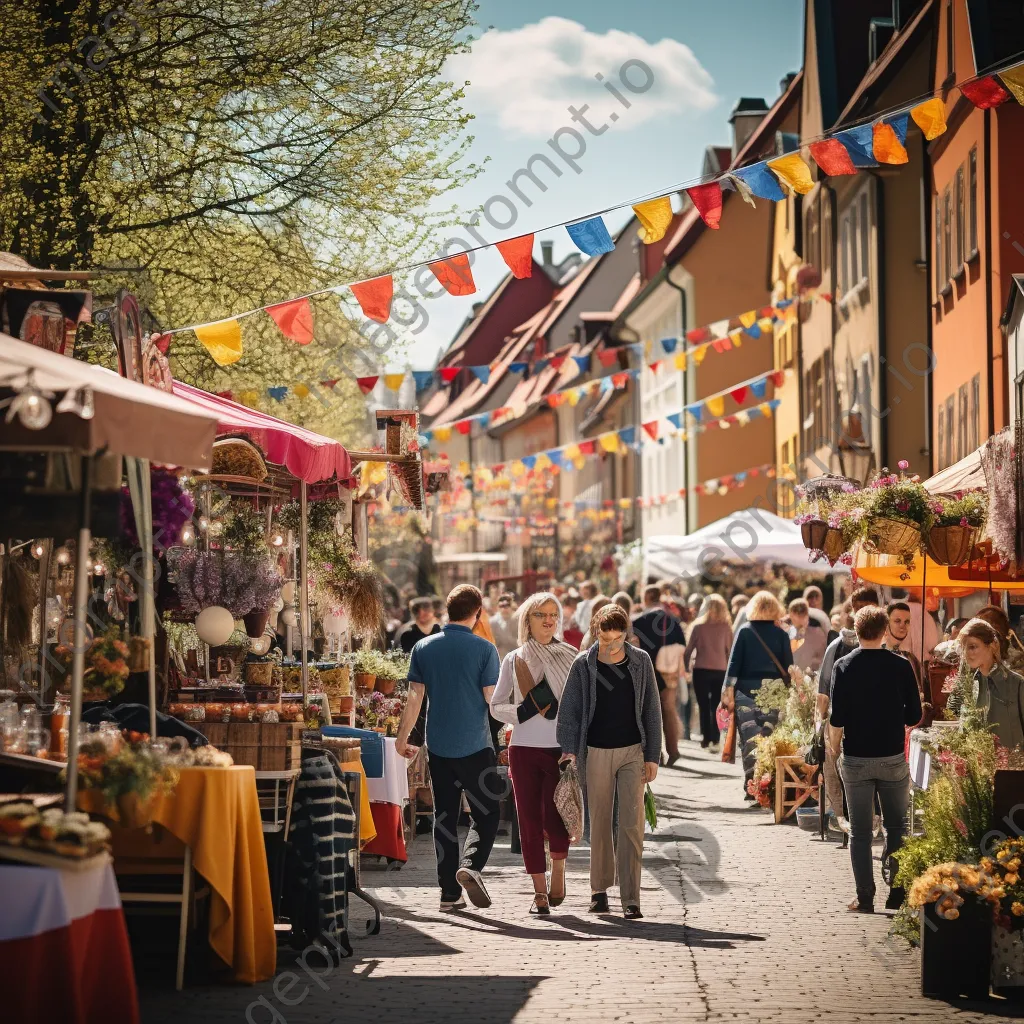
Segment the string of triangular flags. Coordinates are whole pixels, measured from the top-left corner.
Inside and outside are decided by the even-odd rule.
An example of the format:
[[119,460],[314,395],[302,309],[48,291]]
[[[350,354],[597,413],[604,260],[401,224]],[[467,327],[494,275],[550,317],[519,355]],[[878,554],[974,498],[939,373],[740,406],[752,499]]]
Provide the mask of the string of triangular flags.
[[[867,122],[800,142],[795,150],[731,171],[715,179],[673,187],[657,197],[616,204],[582,219],[551,225],[540,231],[564,227],[573,243],[585,254],[594,257],[613,250],[614,243],[602,216],[631,205],[640,223],[640,237],[646,245],[662,239],[672,222],[670,194],[684,190],[709,228],[718,229],[722,216],[723,188],[734,190],[753,206],[755,197],[779,202],[791,191],[804,194],[815,186],[801,150],[806,149],[821,171],[828,176],[849,175],[882,164],[896,165],[908,162],[905,140],[911,118],[929,141],[946,132],[945,101],[937,94],[924,101],[898,107]],[[366,317],[381,324],[389,320],[394,296],[394,274],[427,267],[450,295],[463,296],[477,291],[467,254],[491,246],[481,245],[443,259],[416,262],[368,279],[319,289],[287,301],[252,309],[215,322],[176,328],[165,334],[193,331],[218,366],[229,366],[243,357],[241,319],[261,313],[269,314],[285,337],[302,346],[313,340],[314,328],[310,299],[319,295],[351,293]],[[976,108],[991,109],[1013,98],[1024,106],[1024,62],[1012,67],[959,83],[956,87]],[[531,277],[534,233],[498,241],[493,244],[515,278]]]

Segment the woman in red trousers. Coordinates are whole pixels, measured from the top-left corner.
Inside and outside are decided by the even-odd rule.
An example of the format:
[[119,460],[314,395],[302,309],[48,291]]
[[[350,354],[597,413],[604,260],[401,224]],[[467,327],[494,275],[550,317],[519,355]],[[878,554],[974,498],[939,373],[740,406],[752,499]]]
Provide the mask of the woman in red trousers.
[[[565,864],[570,840],[552,797],[559,778],[560,749],[555,735],[558,704],[570,669],[579,651],[559,638],[562,630],[562,608],[551,593],[538,593],[527,599],[520,608],[518,634],[520,646],[505,656],[491,700],[492,716],[513,726],[509,747],[509,766],[519,824],[519,831],[526,872],[532,876],[535,892],[530,914],[549,915],[551,906],[558,906],[565,898]],[[550,888],[546,877],[545,838],[548,842],[552,864]]]

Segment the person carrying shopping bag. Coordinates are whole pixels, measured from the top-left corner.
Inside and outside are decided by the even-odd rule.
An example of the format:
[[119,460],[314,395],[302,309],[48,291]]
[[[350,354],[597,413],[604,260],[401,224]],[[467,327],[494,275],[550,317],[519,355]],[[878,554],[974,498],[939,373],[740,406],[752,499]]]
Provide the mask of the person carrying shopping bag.
[[[562,608],[553,594],[542,592],[527,598],[520,611],[518,625],[519,646],[505,656],[491,700],[491,715],[513,726],[509,747],[509,766],[525,867],[534,882],[534,900],[530,914],[549,915],[551,907],[560,905],[566,896],[565,865],[570,839],[553,798],[559,778],[560,749],[556,734],[557,713],[567,677],[578,651],[560,638],[562,627]],[[545,867],[545,835],[548,841],[552,865],[549,890]]]
[[[563,758],[576,764],[589,806],[591,845],[591,913],[609,913],[608,891],[617,878],[625,918],[641,919],[640,886],[644,822],[644,786],[656,777],[661,750],[661,707],[653,664],[648,653],[624,642],[630,622],[621,607],[609,605],[599,611],[595,619],[597,642],[574,660],[560,702],[557,723],[557,737]],[[617,798],[619,831],[615,835],[613,815]]]

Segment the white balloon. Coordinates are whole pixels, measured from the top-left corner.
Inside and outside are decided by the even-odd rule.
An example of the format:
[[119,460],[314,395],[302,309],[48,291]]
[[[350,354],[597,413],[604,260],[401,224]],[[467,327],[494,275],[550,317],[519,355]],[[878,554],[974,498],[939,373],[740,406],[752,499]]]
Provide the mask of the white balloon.
[[200,639],[211,647],[220,646],[226,643],[234,631],[235,623],[230,611],[220,606],[212,606],[201,611],[195,622],[196,631]]
[[288,581],[283,586],[281,590],[281,599],[286,603],[293,603],[295,599],[296,589],[296,584],[292,581]]
[[297,625],[299,620],[297,610],[293,607],[286,607],[281,613],[279,617],[280,620],[284,625],[293,627]]

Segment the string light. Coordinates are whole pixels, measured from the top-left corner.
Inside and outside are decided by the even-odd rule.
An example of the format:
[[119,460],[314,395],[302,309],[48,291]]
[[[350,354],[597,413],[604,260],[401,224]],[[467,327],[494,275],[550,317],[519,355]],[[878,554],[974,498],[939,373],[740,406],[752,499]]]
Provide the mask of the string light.
[[38,560],[42,558],[45,552],[45,547],[42,542],[36,541],[31,546],[31,555]]
[[59,565],[64,566],[70,564],[71,558],[71,554],[67,547],[61,546],[57,551],[55,555],[56,561]]

